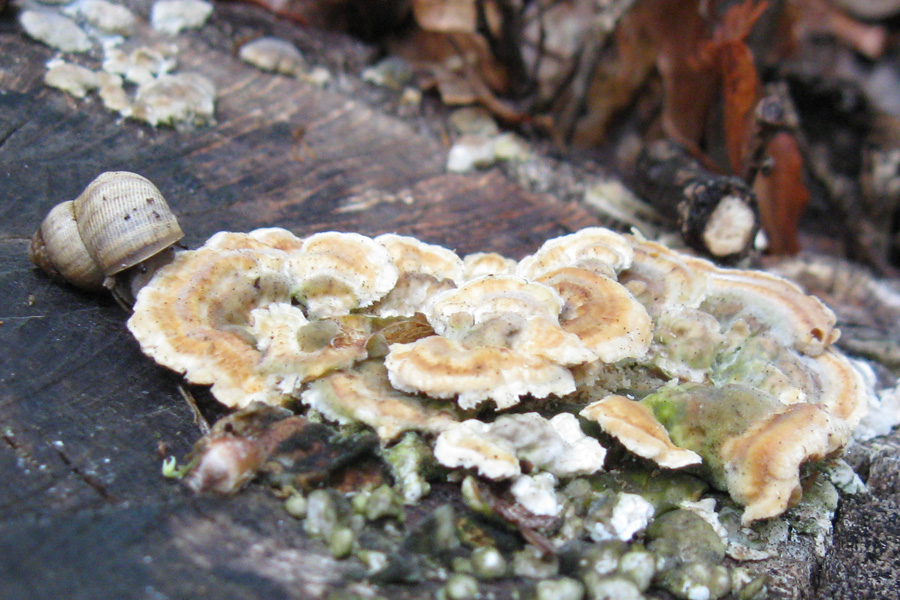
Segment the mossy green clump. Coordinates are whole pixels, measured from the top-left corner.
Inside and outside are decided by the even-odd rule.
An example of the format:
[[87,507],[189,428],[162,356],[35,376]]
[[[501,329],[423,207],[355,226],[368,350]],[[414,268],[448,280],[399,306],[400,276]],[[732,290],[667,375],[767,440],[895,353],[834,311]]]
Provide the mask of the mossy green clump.
[[673,443],[680,447],[694,451],[702,457],[704,468],[711,477],[712,484],[722,490],[727,490],[725,468],[720,453],[723,442],[744,433],[755,423],[759,422],[783,406],[778,400],[766,393],[748,386],[735,384],[718,387],[703,386],[698,384],[683,384],[664,387],[642,399],[641,403],[650,408],[659,422],[665,427]]
[[659,585],[681,600],[695,600],[701,598],[709,600],[718,600],[731,592],[731,579],[728,570],[724,566],[702,562],[692,562],[679,565],[663,573],[659,580]]
[[431,487],[427,480],[436,475],[439,470],[430,445],[421,436],[414,432],[406,432],[394,446],[381,449],[380,453],[389,468],[394,480],[395,487],[405,503],[410,504],[415,503],[430,492]]
[[720,537],[709,523],[694,512],[686,509],[678,509],[666,513],[655,519],[646,531],[646,539],[649,540],[648,548],[654,552],[684,563],[692,562],[719,563],[725,558],[725,546]]
[[621,471],[600,473],[584,478],[595,491],[618,490],[639,495],[651,504],[658,514],[677,508],[687,501],[698,501],[709,488],[708,484],[698,477],[679,471],[643,468],[638,465]]
[[450,577],[441,591],[441,596],[447,600],[474,600],[479,597],[479,588],[477,579],[470,575],[462,574],[455,574]]

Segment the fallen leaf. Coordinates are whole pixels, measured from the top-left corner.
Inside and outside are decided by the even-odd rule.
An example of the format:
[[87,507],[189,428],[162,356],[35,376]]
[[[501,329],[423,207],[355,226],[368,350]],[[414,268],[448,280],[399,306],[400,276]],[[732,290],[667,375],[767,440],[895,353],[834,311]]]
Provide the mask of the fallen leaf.
[[769,254],[794,254],[799,251],[798,232],[798,225],[803,212],[809,200],[809,192],[804,181],[804,172],[803,159],[797,142],[789,133],[781,132],[775,134],[767,147],[767,152],[773,163],[772,169],[767,173],[761,173],[754,183],[754,190],[758,197],[761,222],[769,241]]

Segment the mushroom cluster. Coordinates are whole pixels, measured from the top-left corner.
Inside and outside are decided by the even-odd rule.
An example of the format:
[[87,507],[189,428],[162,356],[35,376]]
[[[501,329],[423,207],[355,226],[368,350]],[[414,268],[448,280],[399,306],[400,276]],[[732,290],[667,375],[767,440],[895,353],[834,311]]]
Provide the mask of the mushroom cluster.
[[128,326],[146,354],[195,383],[211,385],[214,396],[225,405],[241,409],[256,401],[278,406],[296,400],[334,422],[367,424],[388,447],[409,430],[431,441],[436,460],[448,468],[469,469],[486,479],[509,482],[511,493],[540,514],[555,515],[554,488],[563,479],[602,471],[606,453],[597,436],[599,429],[630,452],[665,469],[694,469],[745,507],[744,523],[779,515],[799,499],[801,466],[840,452],[863,415],[871,392],[858,368],[832,346],[839,334],[831,310],[786,280],[764,273],[722,268],[638,237],[593,227],[549,241],[519,262],[494,254],[459,256],[451,250],[392,233],[371,239],[358,234],[327,232],[302,239],[275,227],[246,233],[218,233],[199,249],[181,252],[139,292]]

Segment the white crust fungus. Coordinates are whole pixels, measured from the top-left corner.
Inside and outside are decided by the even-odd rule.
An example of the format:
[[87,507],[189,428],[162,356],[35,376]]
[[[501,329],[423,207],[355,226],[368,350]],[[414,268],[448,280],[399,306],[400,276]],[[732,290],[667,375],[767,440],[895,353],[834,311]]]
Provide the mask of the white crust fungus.
[[96,73],[85,67],[60,60],[53,60],[48,63],[48,69],[44,76],[44,83],[49,86],[65,92],[77,98],[84,98],[89,92],[98,88],[100,84]]
[[185,29],[196,29],[203,26],[212,13],[214,7],[210,3],[200,0],[159,0],[152,5],[150,20],[153,28],[162,32],[173,35]]
[[526,461],[535,469],[561,478],[589,474],[602,470],[606,452],[595,439],[584,436],[573,414],[562,413],[549,420],[536,413],[501,415],[491,424],[473,419],[454,425],[438,436],[435,447],[435,457],[444,466],[476,469],[482,476],[496,480],[512,479],[522,474],[520,461]]
[[137,91],[130,116],[135,119],[144,121],[151,125],[201,125],[211,122],[214,116],[216,92],[215,84],[207,78],[197,73],[186,72],[172,75],[162,75],[157,78],[141,84]]
[[135,15],[127,7],[105,0],[82,0],[72,7],[89,24],[106,33],[127,36],[133,32],[136,21]]
[[30,37],[51,47],[66,52],[80,53],[89,51],[92,47],[92,42],[85,32],[70,18],[54,12],[39,10],[26,10],[20,14],[19,20],[24,30]]
[[241,46],[238,55],[241,60],[262,70],[287,75],[296,75],[302,72],[305,67],[304,59],[300,51],[291,42],[278,38],[266,36],[255,39]]

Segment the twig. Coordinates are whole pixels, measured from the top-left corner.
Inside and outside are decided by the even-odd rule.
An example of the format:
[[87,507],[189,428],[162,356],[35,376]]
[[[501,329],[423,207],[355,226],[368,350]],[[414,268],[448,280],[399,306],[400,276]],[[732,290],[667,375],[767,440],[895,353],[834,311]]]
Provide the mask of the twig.
[[210,433],[210,425],[199,409],[195,399],[191,393],[182,385],[179,384],[177,387],[180,393],[192,411],[194,418],[194,422],[198,427],[202,435],[205,436]]
[[724,262],[732,262],[746,256],[752,249],[760,224],[757,201],[752,189],[739,178],[717,174],[706,170],[681,147],[669,141],[659,141],[646,147],[637,161],[636,170],[636,190],[663,214],[677,214],[677,225],[686,243],[693,248]]

